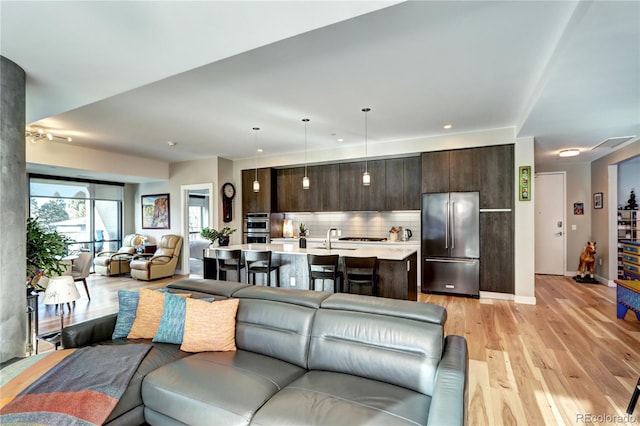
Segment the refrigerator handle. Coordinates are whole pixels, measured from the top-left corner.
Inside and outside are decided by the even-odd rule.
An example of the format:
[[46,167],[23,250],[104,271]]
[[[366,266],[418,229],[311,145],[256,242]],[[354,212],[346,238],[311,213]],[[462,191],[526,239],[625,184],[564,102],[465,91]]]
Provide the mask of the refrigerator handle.
[[447,212],[446,211],[445,230],[445,248],[448,249],[449,235],[449,224],[450,210],[449,203],[447,200],[446,204],[446,208]]
[[455,202],[452,202],[451,205],[451,220],[450,218],[451,224],[451,248],[454,249],[455,247]]

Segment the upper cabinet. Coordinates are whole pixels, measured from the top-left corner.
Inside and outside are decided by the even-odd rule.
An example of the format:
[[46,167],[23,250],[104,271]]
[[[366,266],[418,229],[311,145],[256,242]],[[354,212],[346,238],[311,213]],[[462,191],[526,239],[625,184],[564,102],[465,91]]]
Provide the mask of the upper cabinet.
[[268,168],[257,169],[257,177],[260,184],[260,192],[253,192],[253,182],[256,176],[256,169],[242,170],[242,211],[243,215],[247,213],[264,212],[270,213],[276,211],[275,189],[273,185],[276,181],[275,174],[275,170]]
[[419,210],[421,197],[421,156],[393,159],[389,159],[385,161],[386,184],[385,191],[385,210]]
[[422,154],[422,192],[426,193],[437,192],[459,192],[474,191],[478,190],[479,184],[479,173],[478,169],[479,165],[476,161],[474,149],[428,152]]
[[422,192],[449,192],[480,191],[480,209],[508,209],[513,208],[514,189],[514,154],[513,145],[499,145],[477,148],[423,153],[421,157],[422,167]]

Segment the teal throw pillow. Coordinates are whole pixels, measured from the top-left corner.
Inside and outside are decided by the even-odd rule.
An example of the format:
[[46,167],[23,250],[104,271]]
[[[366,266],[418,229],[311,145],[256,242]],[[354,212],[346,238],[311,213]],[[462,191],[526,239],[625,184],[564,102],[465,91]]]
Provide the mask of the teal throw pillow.
[[119,308],[116,324],[112,335],[112,339],[116,339],[126,337],[129,333],[135,319],[139,300],[139,291],[119,290],[118,292]]
[[[182,344],[184,332],[184,327],[186,311],[186,298],[175,295],[171,293],[166,293],[164,301],[163,314],[156,334],[152,340],[154,342],[163,343]],[[213,298],[202,299],[213,303]]]

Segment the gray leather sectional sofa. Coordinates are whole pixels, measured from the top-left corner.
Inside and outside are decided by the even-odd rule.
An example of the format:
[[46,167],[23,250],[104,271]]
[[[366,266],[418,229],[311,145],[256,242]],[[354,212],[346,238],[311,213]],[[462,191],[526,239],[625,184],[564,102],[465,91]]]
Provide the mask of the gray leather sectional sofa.
[[[237,352],[181,352],[178,345],[155,343],[107,423],[115,425],[131,425],[147,423],[154,425],[286,425],[324,424],[329,425],[379,424],[384,425],[460,425],[466,423],[468,352],[464,337],[452,335],[444,337],[445,309],[436,305],[364,296],[251,286],[244,284],[210,280],[183,279],[169,285],[173,292],[189,292],[193,297],[240,298],[236,327]],[[151,340],[109,340],[117,319],[115,314],[66,328],[63,333],[63,345],[68,348],[94,344],[132,344]]]

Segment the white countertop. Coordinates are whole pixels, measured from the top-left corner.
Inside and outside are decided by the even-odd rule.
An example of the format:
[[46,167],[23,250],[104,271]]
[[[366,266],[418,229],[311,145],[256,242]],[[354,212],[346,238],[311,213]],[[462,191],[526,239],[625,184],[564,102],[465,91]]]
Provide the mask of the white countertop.
[[[344,240],[340,242],[341,246],[328,250],[322,247],[322,238],[315,241],[312,239],[308,240],[306,249],[299,248],[298,239],[289,239],[290,243],[252,244],[231,245],[224,247],[217,247],[218,249],[252,251],[260,251],[269,250],[277,254],[303,255],[310,254],[324,255],[335,254],[340,256],[363,257],[375,256],[383,260],[396,260],[400,261],[417,252],[417,248],[399,244],[397,247],[389,247],[389,245],[381,245],[381,243],[366,243],[366,245],[355,247],[343,247]],[[204,257],[215,258],[215,254],[214,249],[207,249]],[[390,244],[396,244],[391,241]]]
[[[331,241],[332,247],[353,246],[374,246],[397,247],[419,247],[421,243],[417,240],[399,241],[383,240],[385,241],[360,241],[340,240],[333,236]],[[272,238],[270,242],[277,244],[299,244],[299,238]],[[324,245],[325,238],[317,238],[313,237],[311,238],[307,238],[307,245],[320,246]]]

